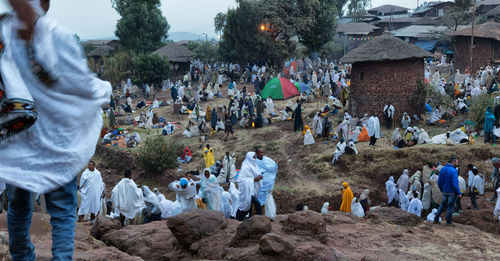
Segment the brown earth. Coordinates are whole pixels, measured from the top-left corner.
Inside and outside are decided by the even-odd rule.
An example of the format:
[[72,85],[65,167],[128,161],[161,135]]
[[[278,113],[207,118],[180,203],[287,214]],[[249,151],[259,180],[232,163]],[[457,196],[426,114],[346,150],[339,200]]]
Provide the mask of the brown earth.
[[[78,224],[76,229],[75,260],[242,260],[495,260],[500,258],[500,248],[494,247],[499,244],[496,236],[468,225],[458,224],[454,227],[443,225],[436,225],[423,221],[416,216],[395,208],[375,208],[364,218],[358,218],[350,214],[339,212],[330,212],[324,215],[310,211],[297,212],[287,215],[278,215],[273,222],[266,221],[261,217],[241,223],[234,220],[227,220],[227,225],[221,228],[219,224],[198,222],[190,223],[193,233],[202,229],[211,233],[203,233],[187,246],[178,241],[171,230],[177,226],[182,227],[184,221],[189,222],[189,212],[178,215],[176,223],[167,225],[167,221],[160,221],[142,225],[130,225],[122,229],[112,228],[99,238],[109,246],[89,235],[89,224]],[[49,260],[51,243],[49,229],[46,225],[48,219],[46,215],[35,214],[33,221],[32,237],[38,253],[38,260]],[[7,244],[0,244],[0,260],[10,260]],[[5,213],[0,217],[1,231],[5,228]],[[241,244],[231,244],[234,238],[247,243]],[[248,238],[248,232],[254,233],[259,239]],[[198,210],[202,216],[204,210]]]

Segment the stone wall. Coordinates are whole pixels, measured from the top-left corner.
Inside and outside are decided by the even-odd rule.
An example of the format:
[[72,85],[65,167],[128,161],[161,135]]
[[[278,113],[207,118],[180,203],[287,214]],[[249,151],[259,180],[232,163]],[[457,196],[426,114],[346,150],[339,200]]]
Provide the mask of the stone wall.
[[382,125],[384,121],[383,112],[384,106],[390,102],[395,106],[395,117],[397,125],[401,120],[403,113],[407,112],[411,115],[418,113],[424,108],[416,108],[412,104],[411,100],[413,95],[417,88],[416,85],[418,79],[424,79],[424,59],[408,59],[410,60],[353,63],[351,78],[351,91],[349,100],[350,106],[349,111],[358,117],[362,117],[364,113],[368,113],[370,116],[374,114],[378,116]]
[[[494,42],[492,39],[480,38],[475,38],[475,43],[473,64],[473,68],[472,72],[476,72],[480,67],[484,67],[488,64],[492,64],[493,60],[493,48]],[[460,70],[463,73],[470,63],[470,37],[457,37],[455,41],[455,55],[454,64],[455,68]]]

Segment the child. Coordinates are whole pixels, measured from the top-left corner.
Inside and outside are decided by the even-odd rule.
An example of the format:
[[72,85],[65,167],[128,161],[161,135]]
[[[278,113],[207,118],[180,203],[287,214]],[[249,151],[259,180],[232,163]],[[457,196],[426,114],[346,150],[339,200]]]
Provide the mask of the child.
[[413,198],[410,203],[407,211],[416,215],[420,217],[423,206],[421,201],[418,197],[418,195],[416,191],[414,192],[413,193]]
[[478,174],[478,172],[477,168],[474,168],[473,170],[474,176],[475,174],[473,181],[472,180],[471,192],[470,196],[473,207],[474,210],[478,210],[478,207],[476,199],[477,195],[484,195],[484,178],[482,174]]

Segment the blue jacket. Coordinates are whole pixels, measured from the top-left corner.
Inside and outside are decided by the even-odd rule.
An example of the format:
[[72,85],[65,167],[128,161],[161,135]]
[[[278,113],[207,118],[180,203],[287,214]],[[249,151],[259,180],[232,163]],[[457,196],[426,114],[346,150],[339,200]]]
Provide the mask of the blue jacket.
[[458,172],[454,166],[450,164],[447,164],[446,166],[441,169],[439,174],[438,185],[442,193],[454,193],[457,195],[463,194],[460,191],[459,187],[458,176]]
[[491,108],[488,108],[485,114],[484,131],[485,132],[491,132],[493,131],[493,127],[496,119],[495,118],[494,114],[491,112]]

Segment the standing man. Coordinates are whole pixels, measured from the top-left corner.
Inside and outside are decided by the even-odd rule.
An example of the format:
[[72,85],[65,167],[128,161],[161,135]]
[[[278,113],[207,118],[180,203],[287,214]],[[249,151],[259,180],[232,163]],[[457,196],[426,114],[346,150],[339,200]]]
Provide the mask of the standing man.
[[[494,191],[496,191],[499,187],[500,189],[500,175],[499,171],[500,167],[500,162],[499,158],[494,157],[491,161],[493,166],[493,170],[492,172],[491,179],[494,185]],[[494,193],[494,195],[492,199],[489,199],[489,201],[494,201],[498,198],[497,193]]]
[[247,214],[252,213],[252,205],[256,215],[262,215],[262,210],[258,197],[263,182],[262,181],[263,177],[259,168],[257,164],[257,156],[255,152],[247,152],[245,159],[241,166],[241,170],[239,175],[239,179],[241,187],[239,190],[239,200],[240,200],[238,213],[237,214],[237,221],[243,221]]
[[385,105],[384,110],[383,110],[386,122],[386,125],[387,129],[391,129],[393,120],[394,118],[394,113],[395,109],[393,105],[390,103],[387,105]]
[[442,193],[442,200],[434,219],[435,224],[439,223],[439,218],[445,207],[447,208],[446,219],[446,225],[454,225],[452,222],[452,216],[456,197],[461,198],[462,194],[459,187],[458,174],[457,168],[459,163],[457,158],[451,157],[447,165],[440,170],[438,181],[438,186]]
[[94,220],[95,216],[99,214],[101,209],[102,204],[102,200],[104,197],[104,193],[105,185],[102,180],[101,174],[95,167],[95,163],[92,161],[90,161],[86,170],[82,174],[80,180],[80,184],[79,189],[81,197],[81,204],[78,213],[80,222],[83,221],[84,215],[91,214],[90,221]]
[[94,154],[100,131],[102,127],[101,106],[108,104],[111,93],[111,84],[98,79],[90,71],[79,44],[74,35],[53,20],[45,16],[50,4],[50,0],[8,0],[14,10],[12,14],[3,19],[0,25],[3,50],[0,55],[2,82],[0,86],[0,106],[9,109],[0,115],[0,182],[6,183],[6,191],[9,201],[9,207],[7,215],[7,225],[9,233],[9,250],[13,260],[36,260],[35,248],[30,239],[30,230],[33,208],[33,192],[45,194],[46,204],[52,228],[52,250],[53,260],[72,260],[74,246],[74,231],[77,218],[77,176]]
[[297,107],[295,108],[294,115],[294,132],[301,131],[302,131],[303,124],[302,115],[302,111],[301,104],[299,100],[297,100]]
[[272,219],[276,216],[276,209],[272,193],[274,186],[278,170],[278,166],[275,161],[268,157],[264,156],[264,152],[262,148],[258,148],[256,151],[257,159],[257,164],[261,172],[262,180],[262,186],[258,194],[258,199],[261,206],[265,206],[265,215]]
[[146,206],[144,201],[143,192],[136,184],[132,179],[131,172],[128,168],[124,173],[124,178],[113,188],[111,196],[111,200],[113,204],[114,212],[120,215],[120,221],[122,225],[125,225],[125,219],[134,219],[138,213],[140,213]]

